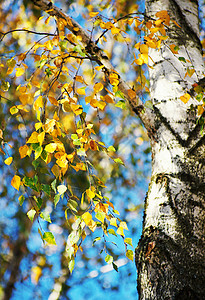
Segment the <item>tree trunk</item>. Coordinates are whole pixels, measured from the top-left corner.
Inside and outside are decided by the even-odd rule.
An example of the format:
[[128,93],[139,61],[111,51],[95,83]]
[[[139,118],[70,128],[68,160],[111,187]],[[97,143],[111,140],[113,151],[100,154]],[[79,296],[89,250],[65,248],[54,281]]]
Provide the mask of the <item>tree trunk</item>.
[[[149,53],[152,58],[150,71],[150,83],[151,95],[155,117],[154,124],[154,132],[151,138],[152,154],[152,175],[146,199],[142,237],[136,250],[136,262],[138,273],[138,285],[139,299],[205,299],[205,246],[204,229],[205,213],[204,209],[205,199],[205,154],[204,137],[200,131],[200,126],[197,122],[196,106],[200,103],[193,98],[185,104],[178,98],[186,93],[192,91],[192,85],[195,81],[201,84],[204,70],[198,25],[198,1],[184,0],[151,0],[146,3],[147,16],[154,17],[156,12],[162,10],[167,10],[172,20],[176,20],[180,27],[173,23],[167,33],[169,37],[168,42],[163,44],[160,51],[154,49]],[[173,54],[168,47],[167,43],[179,46],[179,54]],[[195,69],[195,73],[191,77],[185,76],[188,66]],[[178,57],[183,57],[190,62],[185,65]]]

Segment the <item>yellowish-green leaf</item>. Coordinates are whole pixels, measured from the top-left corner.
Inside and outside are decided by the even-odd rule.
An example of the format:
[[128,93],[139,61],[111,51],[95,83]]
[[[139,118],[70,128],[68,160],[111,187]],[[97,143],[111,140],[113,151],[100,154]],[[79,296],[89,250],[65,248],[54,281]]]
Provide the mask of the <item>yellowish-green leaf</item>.
[[47,242],[49,246],[50,245],[56,245],[55,239],[52,233],[50,232],[45,232],[43,235],[43,240]]
[[96,219],[97,219],[103,223],[104,223],[105,215],[107,215],[103,212],[97,211],[95,215]]
[[16,106],[12,106],[10,109],[11,116],[12,115],[18,113],[19,110],[18,109]]
[[46,212],[41,212],[40,217],[44,220],[50,223],[51,223],[50,214]]
[[105,261],[109,264],[111,264],[113,261],[113,257],[111,255],[107,254],[106,258],[105,256]]
[[18,198],[20,206],[22,206],[23,203],[25,199],[26,198],[22,195]]
[[130,238],[125,238],[124,240],[124,244],[125,243],[133,247],[132,243],[132,239]]
[[126,253],[127,258],[133,261],[134,257],[134,254],[132,250],[127,250]]

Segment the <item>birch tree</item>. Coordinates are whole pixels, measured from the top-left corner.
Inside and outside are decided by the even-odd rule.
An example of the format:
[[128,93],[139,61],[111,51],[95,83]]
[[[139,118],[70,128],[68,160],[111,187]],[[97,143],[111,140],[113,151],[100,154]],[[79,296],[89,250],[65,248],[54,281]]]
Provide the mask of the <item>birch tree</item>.
[[[152,173],[145,204],[142,236],[135,252],[135,259],[138,275],[138,287],[139,299],[203,299],[205,292],[204,201],[205,197],[204,164],[204,88],[205,84],[202,45],[200,41],[198,10],[198,1],[168,0],[147,0],[145,13],[138,10],[131,0],[124,5],[119,1],[115,2],[116,9],[112,18],[105,17],[101,11],[106,12],[108,1],[104,7],[88,4],[86,21],[92,24],[92,30],[85,30],[85,20],[81,24],[66,12],[65,4],[60,8],[49,0],[31,0],[40,13],[47,14],[42,30],[13,27],[9,30],[1,32],[1,43],[12,33],[17,34],[41,34],[43,38],[30,44],[29,48],[2,63],[3,72],[1,86],[2,92],[1,99],[7,100],[7,93],[14,91],[18,95],[20,104],[16,101],[9,109],[11,116],[22,120],[29,133],[26,140],[19,148],[20,158],[31,161],[35,171],[26,170],[22,173],[19,161],[10,155],[4,141],[3,128],[0,132],[2,141],[1,153],[8,156],[5,160],[6,166],[15,163],[15,173],[11,182],[12,187],[21,192],[19,200],[21,206],[28,199],[29,207],[27,215],[31,222],[37,220],[39,224],[39,234],[45,244],[56,245],[55,237],[52,232],[42,230],[39,219],[51,223],[51,217],[45,209],[50,198],[57,209],[60,202],[67,198],[65,218],[70,230],[63,258],[68,261],[69,277],[73,270],[76,256],[82,249],[87,229],[93,232],[100,227],[104,237],[108,234],[118,235],[122,237],[125,247],[126,256],[133,261],[132,241],[124,232],[127,228],[126,222],[117,216],[118,212],[110,201],[103,194],[104,185],[99,176],[107,172],[96,166],[97,175],[91,172],[94,162],[101,159],[101,152],[106,153],[115,164],[123,164],[122,158],[116,156],[114,147],[105,145],[96,135],[95,125],[90,121],[86,108],[79,99],[83,99],[95,112],[99,122],[99,111],[103,112],[108,105],[114,105],[122,108],[126,106],[125,101],[129,104],[130,112],[140,119],[149,137],[152,151]],[[109,33],[115,43],[123,41],[129,46],[132,56],[131,66],[135,73],[134,85],[130,85],[130,78],[113,65],[114,61],[105,50]],[[80,193],[73,193],[72,187],[73,177],[73,170],[83,173]],[[112,255],[104,242],[105,261],[118,270]],[[62,120],[64,113],[74,116],[67,128]],[[91,62],[90,72],[79,73],[86,61]],[[49,32],[49,24],[53,19],[55,31]],[[151,101],[143,101],[149,91]],[[12,287],[7,286],[8,296],[12,294]],[[15,71],[12,81],[6,78]],[[149,86],[145,79],[149,71]],[[97,158],[93,159],[89,152],[95,153]],[[18,81],[24,76],[24,83]],[[12,281],[12,286],[16,279],[15,275]],[[130,38],[124,35],[130,33]],[[21,257],[18,261],[19,268]],[[94,39],[95,29],[97,33]]]

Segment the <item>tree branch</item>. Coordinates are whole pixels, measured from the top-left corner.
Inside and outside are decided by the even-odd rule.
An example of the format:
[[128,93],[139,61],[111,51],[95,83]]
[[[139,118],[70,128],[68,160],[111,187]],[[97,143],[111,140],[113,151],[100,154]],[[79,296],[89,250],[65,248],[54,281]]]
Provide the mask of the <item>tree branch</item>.
[[118,78],[119,82],[118,88],[124,95],[124,96],[129,103],[133,111],[139,116],[148,132],[150,132],[150,128],[154,127],[153,126],[154,118],[154,111],[150,109],[145,107],[142,101],[138,95],[132,96],[135,94],[130,92],[131,88],[127,84],[119,75],[114,69],[107,56],[103,52],[96,44],[96,43],[92,41],[90,35],[81,27],[79,23],[74,20],[73,18],[62,12],[62,10],[54,5],[53,3],[47,0],[31,0],[36,5],[42,10],[46,12],[52,16],[54,16],[58,19],[64,19],[67,23],[66,27],[75,35],[81,37],[81,41],[87,52],[92,56],[94,56],[97,63],[104,66],[102,70],[109,81],[109,75],[114,72],[118,74]]

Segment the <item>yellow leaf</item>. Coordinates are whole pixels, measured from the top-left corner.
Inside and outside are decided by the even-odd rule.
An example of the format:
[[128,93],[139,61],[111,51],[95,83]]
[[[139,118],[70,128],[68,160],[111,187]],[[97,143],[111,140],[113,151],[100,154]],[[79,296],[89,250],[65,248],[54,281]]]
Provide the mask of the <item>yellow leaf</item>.
[[45,24],[48,24],[50,20],[52,17],[50,16],[45,20]]
[[59,194],[61,195],[66,192],[67,188],[65,185],[59,185],[57,188]]
[[120,234],[118,235],[124,236],[124,232],[122,227],[119,227],[117,230],[117,234]]
[[148,46],[145,44],[141,44],[139,49],[140,51],[140,53],[147,54],[148,54]]
[[186,104],[189,100],[191,96],[189,95],[191,94],[186,93],[182,96],[180,96],[181,101],[185,103]]
[[120,227],[124,228],[122,229],[128,230],[128,228],[126,222],[120,222],[119,228]]
[[140,55],[140,59],[144,60],[143,61],[143,63],[148,64],[148,54],[143,54],[145,53],[141,54]]
[[57,144],[55,143],[51,143],[47,145],[46,144],[45,151],[51,153],[52,153],[56,150],[57,146]]
[[93,232],[94,232],[97,226],[95,222],[96,221],[91,220],[89,224],[88,225],[89,229]]
[[82,216],[82,218],[86,225],[90,225],[89,224],[92,219],[92,216],[89,212],[85,212]]
[[108,95],[103,96],[105,97],[101,96],[102,97],[100,98],[108,103],[114,103],[114,100]]
[[118,34],[120,31],[120,29],[114,26],[111,28],[111,32],[114,36],[114,34]]
[[89,15],[91,17],[95,17],[100,13],[98,12],[90,12]]
[[30,94],[21,94],[19,97],[19,99],[23,105],[30,104],[30,106],[33,102],[33,96],[30,92]]
[[17,175],[16,175],[12,178],[11,183],[11,184],[15,189],[19,190],[19,189],[21,182],[21,178]]
[[35,130],[31,135],[30,137],[26,143],[38,143],[39,142],[38,139],[38,134]]
[[93,199],[95,197],[95,193],[90,189],[88,189],[87,188],[86,193],[88,197],[88,198]]
[[8,158],[4,160],[4,162],[6,165],[10,165],[12,163],[13,159],[13,157],[8,157]]
[[100,81],[98,84],[97,82],[94,86],[94,92],[97,93],[102,90],[104,86],[103,85]]
[[104,110],[104,109],[106,105],[106,103],[102,101],[96,101],[95,104],[95,106],[99,108],[100,110]]
[[110,221],[110,225],[117,227],[118,227],[117,223],[117,219],[115,218],[111,218]]
[[103,65],[99,66],[97,66],[94,68],[98,71],[99,71],[105,66]]
[[24,74],[25,70],[24,68],[19,67],[17,68],[16,69],[16,77],[19,77]]
[[115,73],[111,73],[109,76],[109,80],[111,85],[118,85],[119,83],[118,76],[119,75]]
[[43,98],[42,96],[39,96],[34,103],[34,109],[37,110],[40,108],[43,108],[44,105]]
[[197,109],[198,107],[198,114],[199,116],[202,115],[203,111],[204,113],[204,106],[202,105],[198,105]]
[[42,132],[39,134],[38,133],[38,138],[37,138],[39,143],[40,143],[41,146],[43,142],[45,137],[45,132],[44,131]]
[[38,266],[34,266],[36,267],[32,267],[31,272],[31,279],[32,283],[37,284],[41,275],[42,275],[42,269]]
[[19,149],[19,151],[21,158],[21,159],[27,156],[27,155],[29,148],[27,145],[23,145],[25,146],[21,146]]
[[70,106],[72,110],[75,114],[76,115],[77,115],[81,114],[83,110],[82,105],[71,104]]
[[86,95],[85,91],[85,87],[81,88],[78,88],[77,90],[77,94],[82,95]]
[[42,127],[42,123],[40,122],[39,122],[35,124],[35,127],[36,131]]

